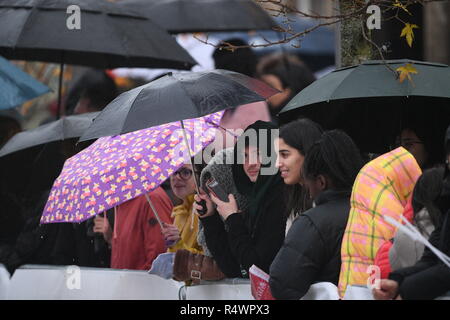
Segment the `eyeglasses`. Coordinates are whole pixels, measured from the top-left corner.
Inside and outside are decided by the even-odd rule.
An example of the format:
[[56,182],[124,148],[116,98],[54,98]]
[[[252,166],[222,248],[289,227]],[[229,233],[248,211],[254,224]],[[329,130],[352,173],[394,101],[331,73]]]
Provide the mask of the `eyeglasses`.
[[419,140],[407,139],[402,139],[404,140],[397,139],[395,145],[396,147],[400,147],[401,146],[405,148],[406,149],[408,149],[412,147],[416,144],[423,144],[423,142]]
[[173,174],[174,178],[176,175],[179,175],[181,179],[186,180],[187,180],[192,176],[193,172],[191,169],[183,168],[182,168],[178,170]]

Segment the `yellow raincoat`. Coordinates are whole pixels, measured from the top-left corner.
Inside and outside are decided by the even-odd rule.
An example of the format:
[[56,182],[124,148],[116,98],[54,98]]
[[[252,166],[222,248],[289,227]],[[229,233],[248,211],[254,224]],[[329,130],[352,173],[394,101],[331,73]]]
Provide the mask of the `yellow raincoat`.
[[168,249],[168,252],[175,252],[181,249],[185,249],[195,254],[203,254],[203,250],[201,246],[197,243],[197,239],[199,219],[197,215],[193,211],[194,195],[189,195],[181,205],[174,207],[172,214],[172,218],[174,218],[174,224],[180,232],[181,239],[173,246]]
[[339,294],[343,296],[348,285],[366,285],[369,277],[368,267],[374,264],[374,260],[378,250],[384,241],[392,239],[397,229],[385,221],[381,216],[386,215],[399,221],[417,180],[421,174],[421,170],[415,159],[406,149],[400,147],[373,160],[364,166],[359,173],[354,183],[351,198],[351,208],[341,248],[341,256],[342,262],[339,283]]

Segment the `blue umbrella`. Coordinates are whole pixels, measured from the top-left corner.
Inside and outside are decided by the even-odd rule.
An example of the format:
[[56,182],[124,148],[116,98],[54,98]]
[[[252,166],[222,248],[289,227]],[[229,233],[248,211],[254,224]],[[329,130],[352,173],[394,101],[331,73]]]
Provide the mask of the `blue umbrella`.
[[33,78],[12,64],[7,60],[0,56],[0,110],[5,109],[9,109],[20,105],[27,101],[42,95],[50,91],[48,87]]

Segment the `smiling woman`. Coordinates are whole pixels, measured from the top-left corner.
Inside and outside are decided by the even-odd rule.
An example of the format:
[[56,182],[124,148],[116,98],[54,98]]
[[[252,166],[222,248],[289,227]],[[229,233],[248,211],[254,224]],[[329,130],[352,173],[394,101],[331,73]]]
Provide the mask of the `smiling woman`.
[[353,183],[362,165],[362,161],[359,151],[349,136],[338,130],[324,132],[321,138],[308,149],[302,168],[303,182],[314,202],[315,206],[300,215],[293,223],[280,250],[270,268],[270,289],[274,297],[278,299],[299,299],[303,297],[313,283],[322,282],[330,282],[337,285],[341,266],[341,242],[347,222],[350,206],[350,195]]
[[295,216],[311,207],[311,201],[307,198],[307,193],[302,186],[301,171],[304,159],[308,150],[315,141],[319,139],[323,131],[319,125],[308,119],[300,119],[289,123],[281,127],[278,142],[278,148],[277,152],[278,156],[276,164],[280,171],[285,184],[288,185],[288,202],[287,204],[288,212]]

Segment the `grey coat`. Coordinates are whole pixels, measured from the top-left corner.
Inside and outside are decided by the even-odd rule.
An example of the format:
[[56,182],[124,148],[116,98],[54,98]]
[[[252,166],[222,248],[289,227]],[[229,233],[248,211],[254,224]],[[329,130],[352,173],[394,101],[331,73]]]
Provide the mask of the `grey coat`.
[[[419,261],[423,254],[424,250],[424,246],[421,242],[413,240],[409,236],[399,229],[395,235],[393,244],[389,252],[389,259],[392,271],[407,267],[413,266]],[[426,209],[424,208],[416,214],[416,225],[420,226],[419,230],[426,239],[428,239],[435,228]]]

